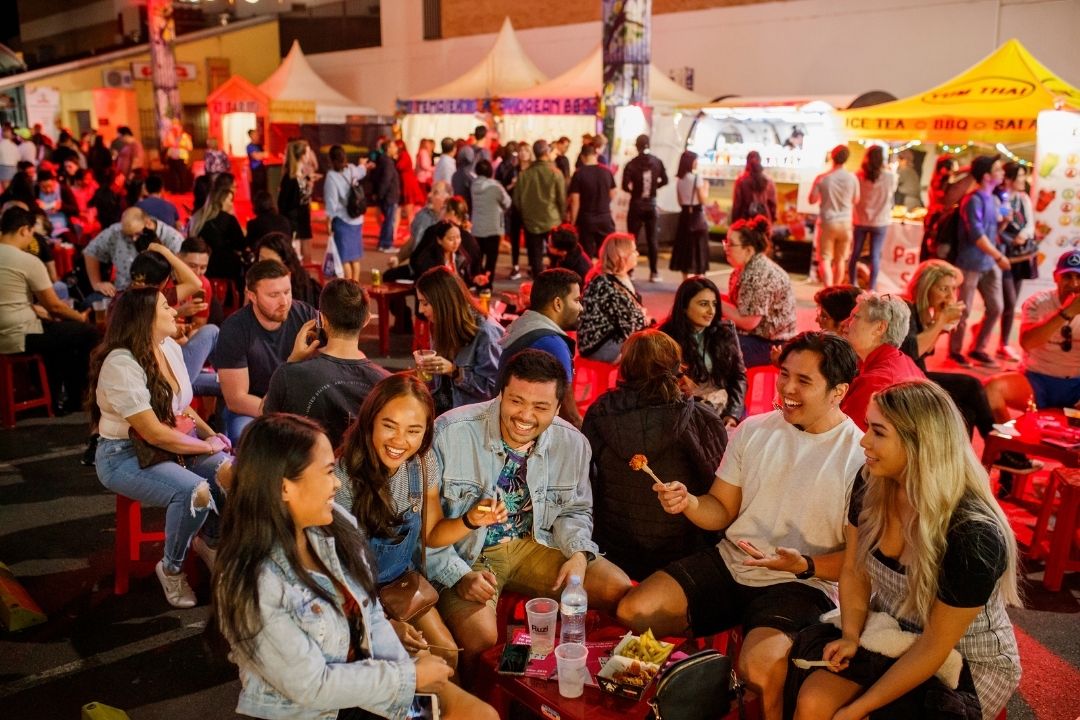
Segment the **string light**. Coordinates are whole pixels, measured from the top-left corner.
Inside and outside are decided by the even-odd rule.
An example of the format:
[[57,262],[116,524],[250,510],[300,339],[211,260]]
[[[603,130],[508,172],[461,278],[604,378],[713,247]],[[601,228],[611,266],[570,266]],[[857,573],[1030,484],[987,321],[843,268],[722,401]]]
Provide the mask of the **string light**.
[[895,155],[915,147],[921,144],[921,140],[913,140],[895,148],[890,149],[889,152],[890,155]]
[[1033,163],[1015,154],[1006,147],[1003,143],[1000,142],[995,145],[997,151],[1011,160],[1025,167],[1032,167]]

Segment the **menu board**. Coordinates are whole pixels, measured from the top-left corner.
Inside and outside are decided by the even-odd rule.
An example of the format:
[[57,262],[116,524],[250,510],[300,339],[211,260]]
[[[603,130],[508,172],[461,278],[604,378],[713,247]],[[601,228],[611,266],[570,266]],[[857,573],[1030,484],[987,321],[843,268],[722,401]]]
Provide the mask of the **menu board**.
[[1036,238],[1040,239],[1039,252],[1039,280],[1024,282],[1025,297],[1035,291],[1053,287],[1053,273],[1058,257],[1067,250],[1080,247],[1080,114],[1060,111],[1044,111],[1039,114],[1035,166],[1032,175],[1032,199],[1035,210]]

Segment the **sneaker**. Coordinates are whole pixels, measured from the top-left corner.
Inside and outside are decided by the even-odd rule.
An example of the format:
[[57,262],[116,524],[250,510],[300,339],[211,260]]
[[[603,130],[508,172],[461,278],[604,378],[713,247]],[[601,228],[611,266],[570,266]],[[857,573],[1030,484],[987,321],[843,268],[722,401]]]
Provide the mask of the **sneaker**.
[[997,460],[993,463],[992,467],[1004,472],[1020,475],[1024,475],[1032,473],[1042,469],[1044,463],[1038,460],[1031,459],[1020,453],[1013,451],[1006,451],[1001,453]]
[[659,272],[655,272],[650,275],[649,282],[652,283],[658,283],[662,282],[662,278]]
[[393,247],[384,248],[380,247],[376,249],[382,253],[395,255],[399,252],[399,248]]
[[192,548],[195,552],[202,560],[209,570],[213,571],[215,566],[217,550],[206,543],[202,536],[196,536],[192,543]]
[[94,467],[96,459],[96,452],[98,443],[99,435],[95,433],[91,435],[82,455],[80,462],[83,466]]
[[1018,437],[1022,434],[1015,427],[1015,425],[1003,423],[994,423],[991,428],[999,434],[1003,436],[1013,438]]
[[166,572],[163,565],[163,561],[159,561],[155,568],[155,572],[163,588],[167,600],[172,607],[183,608],[191,608],[197,604],[196,598],[183,572],[176,575],[172,575]]
[[975,350],[968,353],[968,358],[975,361],[982,366],[991,369],[997,369],[1001,367],[986,351]]
[[523,276],[519,266],[513,266],[512,270],[509,276],[509,280],[521,280]]
[[970,361],[963,355],[959,353],[949,353],[949,359],[958,365],[965,368],[969,368],[973,367]]
[[996,357],[1012,362],[1019,362],[1021,358],[1020,354],[1010,346],[1006,345],[1002,345],[995,353]]

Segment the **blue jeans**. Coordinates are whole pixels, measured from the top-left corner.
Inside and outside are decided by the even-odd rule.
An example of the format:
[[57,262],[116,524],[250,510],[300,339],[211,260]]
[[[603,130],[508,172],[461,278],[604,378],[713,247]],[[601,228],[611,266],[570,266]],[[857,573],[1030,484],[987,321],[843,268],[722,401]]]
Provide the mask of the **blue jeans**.
[[[132,442],[128,440],[114,440],[102,438],[98,443],[95,459],[99,480],[109,490],[133,499],[145,505],[166,508],[165,541],[163,564],[166,570],[172,573],[179,572],[191,542],[202,527],[209,546],[216,546],[218,528],[217,515],[224,509],[225,496],[215,478],[218,467],[230,457],[224,453],[209,455],[189,456],[192,463],[189,470],[174,462],[161,463],[145,468],[140,468]],[[194,506],[195,493],[204,482],[208,482],[212,502],[206,507],[198,508]]]
[[857,286],[857,264],[862,253],[866,238],[870,237],[870,275],[869,290],[876,290],[876,282],[880,267],[881,255],[888,228],[888,226],[867,226],[855,225],[853,232],[854,247],[849,264],[849,275],[850,283]]
[[395,221],[397,210],[397,203],[379,202],[380,209],[384,216],[383,222],[380,230],[378,242],[378,248],[384,250],[389,249],[393,246]]
[[216,372],[202,372],[216,345],[220,329],[215,325],[207,324],[195,332],[182,348],[184,361],[195,395],[205,395],[222,396]]
[[238,445],[244,430],[254,419],[254,417],[235,413],[226,406],[222,410],[222,420],[225,426],[225,433],[234,446]]
[[770,365],[773,342],[757,336],[739,333],[738,339],[746,368]]

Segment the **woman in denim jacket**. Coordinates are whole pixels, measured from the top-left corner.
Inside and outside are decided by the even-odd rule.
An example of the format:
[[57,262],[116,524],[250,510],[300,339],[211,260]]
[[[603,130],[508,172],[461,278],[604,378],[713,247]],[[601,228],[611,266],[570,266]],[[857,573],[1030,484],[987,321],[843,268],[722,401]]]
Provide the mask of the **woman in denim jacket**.
[[502,326],[482,313],[460,279],[446,267],[439,266],[425,272],[417,282],[418,310],[430,319],[433,347],[438,354],[425,360],[420,370],[433,378],[432,388],[438,416],[449,409],[492,399],[495,394],[502,348],[499,342],[503,335]]
[[407,718],[415,692],[437,692],[446,717],[475,717],[461,701],[464,693],[447,682],[452,673],[445,661],[423,652],[412,660],[383,616],[363,538],[349,517],[333,504],[340,483],[334,475],[335,458],[329,441],[316,423],[298,416],[274,414],[260,417],[249,426],[240,445],[230,505],[225,515],[213,586],[217,620],[239,666],[243,686],[236,711],[252,717],[324,720],[381,717],[396,720]]
[[[391,583],[410,570],[426,570],[421,559],[425,547],[443,547],[459,540],[470,532],[462,518],[445,519],[442,512],[438,471],[434,456],[430,453],[433,431],[434,402],[426,386],[410,373],[398,373],[382,380],[369,392],[344,440],[337,471],[343,483],[336,496],[338,504],[351,510],[374,555],[378,587]],[[411,652],[428,649],[432,642],[432,653],[445,659],[451,667],[457,667],[456,643],[435,607],[408,623],[389,619],[403,645]],[[466,514],[476,526],[506,521],[506,508],[500,501],[492,513],[489,508],[490,501],[477,502]]]

